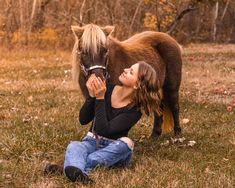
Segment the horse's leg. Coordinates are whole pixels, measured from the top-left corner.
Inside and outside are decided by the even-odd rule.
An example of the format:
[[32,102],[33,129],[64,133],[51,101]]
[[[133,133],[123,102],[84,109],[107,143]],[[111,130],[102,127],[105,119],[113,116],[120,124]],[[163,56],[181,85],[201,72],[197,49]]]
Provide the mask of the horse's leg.
[[179,92],[173,91],[175,92],[169,92],[170,94],[171,95],[167,95],[167,100],[168,104],[173,116],[174,122],[174,132],[176,136],[181,134],[181,129],[179,121]]
[[[153,138],[157,138],[161,135],[162,131],[162,128],[161,128],[163,121],[163,115],[159,115],[155,113],[154,114],[154,124],[151,136]],[[161,109],[163,112],[163,104],[161,104]]]
[[161,126],[163,121],[163,117],[162,115],[160,116],[156,114],[154,114],[154,125],[151,136],[153,138],[157,138],[161,135],[162,131]]

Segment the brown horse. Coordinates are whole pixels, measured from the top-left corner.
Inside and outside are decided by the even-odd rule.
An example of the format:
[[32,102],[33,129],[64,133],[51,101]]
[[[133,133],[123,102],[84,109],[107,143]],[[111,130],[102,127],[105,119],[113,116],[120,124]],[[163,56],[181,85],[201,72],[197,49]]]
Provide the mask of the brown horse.
[[119,41],[111,36],[114,29],[113,26],[100,27],[93,24],[89,24],[82,27],[76,26],[71,26],[76,39],[73,51],[73,78],[75,82],[79,83],[82,92],[85,98],[88,94],[85,83],[89,75],[93,73],[103,78],[107,77],[108,74],[111,83],[119,84],[118,77],[123,71],[123,69],[129,67],[138,61],[145,61],[155,68],[158,79],[158,84],[163,92],[162,109],[163,107],[163,115],[159,116],[154,113],[154,127],[152,133],[152,137],[161,135],[162,131],[161,124],[166,124],[166,120],[170,118],[174,127],[174,131],[176,135],[181,133],[181,129],[179,123],[179,90],[181,79],[182,60],[181,55],[181,50],[179,44],[171,37],[165,33],[150,31],[139,33],[124,41]]

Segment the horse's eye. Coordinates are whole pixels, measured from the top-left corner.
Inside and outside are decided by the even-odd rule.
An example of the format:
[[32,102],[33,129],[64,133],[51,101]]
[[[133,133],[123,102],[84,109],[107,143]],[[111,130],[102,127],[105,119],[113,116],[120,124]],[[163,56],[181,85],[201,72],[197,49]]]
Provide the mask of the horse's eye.
[[108,50],[107,49],[103,49],[103,51],[106,57],[107,55],[108,57]]
[[107,52],[107,48],[106,48],[102,46],[100,50],[102,52],[100,53],[104,53],[103,54]]

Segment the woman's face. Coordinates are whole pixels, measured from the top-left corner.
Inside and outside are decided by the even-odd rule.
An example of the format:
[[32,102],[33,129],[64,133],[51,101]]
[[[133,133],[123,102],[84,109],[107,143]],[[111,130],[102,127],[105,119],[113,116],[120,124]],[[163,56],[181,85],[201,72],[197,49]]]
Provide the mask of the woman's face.
[[119,76],[119,81],[125,86],[135,88],[137,84],[138,77],[139,63],[135,63],[137,64],[134,64],[129,68],[124,69],[123,73]]

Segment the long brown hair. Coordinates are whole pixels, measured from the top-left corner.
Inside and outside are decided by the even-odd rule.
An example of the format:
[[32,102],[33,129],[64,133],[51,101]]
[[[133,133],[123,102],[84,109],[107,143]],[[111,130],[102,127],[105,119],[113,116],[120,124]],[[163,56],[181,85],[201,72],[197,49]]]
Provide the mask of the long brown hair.
[[159,115],[162,113],[160,105],[161,105],[162,93],[160,87],[159,78],[158,80],[156,72],[152,66],[148,64],[143,61],[138,61],[139,65],[138,76],[137,84],[138,86],[135,93],[134,100],[133,102],[144,112],[148,115],[153,112],[159,114]]

